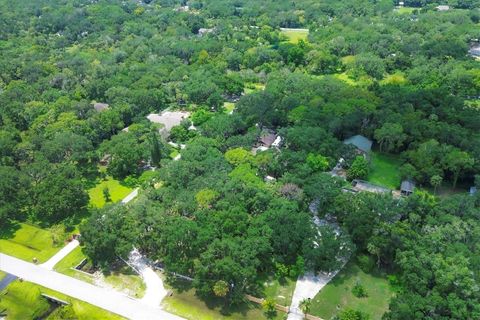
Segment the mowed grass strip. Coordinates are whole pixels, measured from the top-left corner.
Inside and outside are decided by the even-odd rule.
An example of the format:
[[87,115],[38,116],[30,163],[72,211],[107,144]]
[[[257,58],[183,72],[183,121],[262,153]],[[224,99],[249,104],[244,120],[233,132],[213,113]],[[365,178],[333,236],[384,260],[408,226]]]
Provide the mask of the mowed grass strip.
[[[361,311],[367,313],[372,320],[379,320],[388,309],[390,299],[393,295],[393,291],[388,282],[384,277],[365,273],[354,263],[348,263],[343,270],[312,299],[312,303],[311,314],[318,316],[324,319],[329,319],[334,316],[340,311],[348,308]],[[368,297],[358,298],[353,295],[352,289],[358,282],[365,287]]]
[[24,223],[20,223],[17,230],[13,233],[12,237],[0,239],[0,252],[10,255],[29,262],[32,262],[33,258],[37,258],[39,263],[42,263],[46,261],[56,253],[61,247],[54,246],[51,232],[48,230]]
[[371,155],[371,160],[370,173],[368,177],[368,181],[373,183],[379,185],[392,189],[399,189],[401,181],[400,173],[399,169],[402,162],[396,157],[392,155],[382,153],[372,152]]
[[100,208],[106,204],[103,192],[103,190],[107,187],[109,191],[112,202],[116,202],[120,201],[128,195],[133,189],[130,188],[123,185],[117,180],[110,176],[107,176],[104,180],[100,181],[96,186],[88,190],[88,192],[90,199],[90,204],[95,207]]
[[93,277],[83,272],[73,269],[77,266],[86,258],[81,249],[81,247],[77,247],[64,258],[54,266],[54,270],[58,272],[78,279],[86,282],[93,283]]
[[35,319],[43,315],[49,308],[49,303],[41,295],[42,293],[52,296],[70,303],[78,320],[119,320],[124,318],[94,306],[82,301],[77,300],[65,295],[29,282],[16,280],[0,293],[0,310],[5,312],[7,316],[6,320],[27,319]]

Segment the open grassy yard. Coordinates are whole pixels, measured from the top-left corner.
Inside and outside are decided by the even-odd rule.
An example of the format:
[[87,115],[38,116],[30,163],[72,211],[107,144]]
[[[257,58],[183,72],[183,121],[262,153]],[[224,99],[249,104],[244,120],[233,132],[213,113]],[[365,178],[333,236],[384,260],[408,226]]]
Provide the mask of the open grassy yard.
[[5,276],[6,274],[4,272],[0,271],[0,280],[2,280]]
[[124,292],[131,296],[136,298],[140,298],[144,296],[146,287],[141,277],[134,272],[127,265],[119,270],[112,271],[109,275],[105,275],[104,281],[111,286],[117,290]]
[[50,295],[70,303],[78,319],[93,320],[119,320],[124,318],[84,302],[72,298],[62,294],[40,286],[27,282],[22,282],[16,280],[0,293],[0,311],[5,310],[7,315],[6,320],[12,320],[21,319],[23,320],[36,319],[44,314],[49,308],[49,304],[45,299],[41,297],[42,293]]
[[[394,294],[387,280],[382,277],[364,273],[355,263],[348,263],[342,271],[313,298],[312,303],[311,314],[321,317],[325,319],[329,319],[342,309],[349,308],[361,311],[367,313],[372,320],[379,320],[388,309],[390,299]],[[352,289],[358,281],[361,283],[367,291],[368,297],[360,298],[355,297],[352,293]]]
[[244,92],[245,94],[249,94],[261,91],[265,89],[265,85],[261,83],[246,83],[245,85]]
[[108,175],[105,179],[96,184],[96,186],[88,190],[88,192],[90,199],[90,204],[95,207],[99,208],[105,206],[105,201],[103,193],[104,188],[108,187],[112,202],[117,202],[121,200],[129,194],[132,190],[131,188],[121,185],[119,181],[114,179]]
[[371,155],[371,162],[370,173],[367,180],[375,184],[379,185],[384,186],[391,189],[399,189],[401,181],[399,169],[401,162],[398,158],[392,155],[382,153],[372,152]]
[[32,225],[21,223],[16,226],[17,229],[12,230],[13,234],[5,235],[4,233],[0,239],[0,251],[6,254],[31,262],[33,258],[37,258],[39,263],[42,263],[46,261],[56,253],[61,248],[54,246],[51,232]]
[[280,305],[289,306],[291,302],[296,283],[296,279],[287,278],[281,281],[276,279],[267,281],[264,284],[265,287],[264,292],[266,298],[270,298]]
[[415,10],[419,8],[409,7],[399,7],[401,8],[396,8],[393,10],[399,14],[409,14],[413,13],[414,9]]
[[296,44],[297,43],[301,40],[306,41],[309,33],[309,31],[305,29],[282,29],[281,33],[285,35],[288,38],[289,42]]
[[93,283],[93,277],[85,273],[73,269],[82,262],[85,257],[81,250],[81,247],[77,247],[71,252],[67,256],[54,266],[54,270],[58,272],[78,279],[86,282]]
[[[104,275],[103,279],[104,283],[119,291],[125,292],[126,293],[133,297],[140,298],[145,294],[145,285],[141,277],[134,272],[127,266],[118,270],[113,270],[109,275]],[[63,259],[54,267],[55,271],[78,279],[90,283],[95,283],[95,280],[93,276],[74,269],[78,265],[83,261],[86,257],[81,250],[81,247],[77,247]]]
[[[243,306],[231,311],[228,315],[221,314],[221,307],[214,302],[208,303],[208,304],[197,297],[193,288],[182,292],[178,292],[175,290],[173,295],[165,298],[162,302],[163,309],[167,311],[183,317],[189,320],[248,320],[252,319],[259,320],[265,320],[267,319],[259,305],[252,303],[245,303]],[[278,320],[283,319],[284,313],[278,312],[274,319]]]

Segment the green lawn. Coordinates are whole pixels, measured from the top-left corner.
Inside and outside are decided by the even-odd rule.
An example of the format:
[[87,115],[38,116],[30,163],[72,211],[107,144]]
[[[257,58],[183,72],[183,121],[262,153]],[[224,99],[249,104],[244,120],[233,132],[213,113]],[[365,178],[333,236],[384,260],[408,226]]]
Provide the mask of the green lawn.
[[265,85],[261,83],[246,83],[245,85],[244,92],[245,94],[249,94],[261,91],[265,89]]
[[3,238],[0,239],[0,251],[6,254],[31,262],[33,258],[37,258],[39,263],[42,263],[46,261],[56,253],[60,248],[53,245],[52,234],[47,230],[34,226],[28,224],[20,223],[17,230],[14,231],[13,235]]
[[0,272],[0,280],[2,280],[5,276],[7,274],[1,271]]
[[78,279],[86,282],[93,283],[93,277],[85,273],[73,269],[78,265],[85,259],[85,255],[81,252],[81,247],[77,247],[58,263],[54,266],[54,270],[58,272]]
[[0,311],[6,310],[7,320],[13,320],[20,319],[24,320],[35,319],[44,314],[49,308],[49,304],[45,299],[41,297],[41,293],[50,295],[70,303],[78,319],[93,320],[119,320],[124,318],[84,302],[72,298],[62,294],[40,286],[27,282],[22,282],[16,280],[0,293]]
[[[393,291],[386,279],[382,277],[364,273],[355,263],[348,263],[342,271],[313,298],[312,303],[311,314],[327,319],[332,317],[339,311],[346,308],[357,310],[367,313],[373,320],[379,320],[388,309],[390,299],[393,295]],[[351,291],[357,282],[361,283],[367,291],[368,297],[360,298],[355,297]]]
[[284,306],[290,306],[292,298],[296,283],[296,279],[285,278],[287,279],[280,281],[276,279],[274,280],[266,281],[264,284],[265,289],[264,290],[265,297],[272,299],[277,303]]
[[114,179],[110,176],[107,176],[105,180],[100,181],[96,186],[88,190],[91,205],[99,208],[105,206],[105,201],[103,193],[104,188],[108,187],[112,202],[117,202],[121,200],[129,194],[132,190],[131,188],[121,185],[119,181]]
[[301,40],[306,41],[307,41],[307,39],[309,32],[308,30],[298,29],[289,29],[287,30],[282,30],[281,33],[285,35],[288,38],[289,42],[296,44],[297,43]]
[[[114,270],[109,274],[104,276],[104,281],[115,289],[126,293],[133,297],[140,298],[144,295],[145,289],[145,285],[141,277],[132,271],[129,267],[125,266],[126,267],[119,270]],[[94,278],[91,276],[83,272],[75,270],[74,268],[83,261],[86,257],[81,250],[81,247],[77,247],[56,265],[54,268],[57,272],[70,276],[89,283],[94,283]]]
[[146,288],[144,283],[141,277],[134,272],[127,265],[123,268],[112,272],[108,275],[105,276],[105,282],[113,287],[117,290],[122,291],[133,297],[137,298],[141,298],[145,293]]
[[[197,297],[194,289],[190,289],[182,292],[174,291],[173,295],[165,298],[162,303],[164,310],[183,317],[189,320],[248,320],[252,319],[259,320],[267,320],[259,304],[247,303],[235,310],[233,310],[227,315],[222,314],[220,311],[220,306],[212,302],[208,304]],[[277,312],[277,316],[273,319],[282,320],[285,313]]]
[[398,158],[392,155],[382,153],[372,152],[371,155],[371,162],[370,173],[367,180],[375,184],[387,187],[391,189],[397,189],[400,187],[401,179],[399,169],[401,162]]
[[400,14],[409,14],[413,13],[414,9],[415,10],[419,8],[409,7],[402,7],[398,8],[395,8],[394,11]]

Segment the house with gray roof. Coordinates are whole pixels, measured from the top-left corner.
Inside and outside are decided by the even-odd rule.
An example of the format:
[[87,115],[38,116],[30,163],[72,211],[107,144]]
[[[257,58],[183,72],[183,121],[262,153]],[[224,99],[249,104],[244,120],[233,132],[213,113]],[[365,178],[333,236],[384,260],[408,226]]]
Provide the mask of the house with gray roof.
[[93,104],[94,109],[98,112],[101,112],[109,108],[109,104],[105,103],[101,103],[97,102]]
[[373,142],[369,139],[361,135],[356,135],[344,140],[344,144],[350,144],[356,147],[357,151],[361,154],[366,155],[370,153],[372,146]]

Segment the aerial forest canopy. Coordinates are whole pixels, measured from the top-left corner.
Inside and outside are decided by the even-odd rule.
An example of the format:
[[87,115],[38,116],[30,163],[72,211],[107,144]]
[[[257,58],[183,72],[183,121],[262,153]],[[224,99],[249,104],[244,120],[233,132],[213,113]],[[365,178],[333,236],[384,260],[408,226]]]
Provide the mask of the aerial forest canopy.
[[[306,272],[337,271],[349,260],[371,259],[377,271],[393,275],[396,290],[383,319],[480,319],[480,191],[480,149],[480,62],[473,52],[480,40],[480,0],[413,1],[373,0],[126,0],[60,0],[14,1],[0,0],[0,230],[7,230],[20,221],[49,227],[61,224],[71,230],[78,227],[82,236],[82,249],[94,265],[106,269],[135,248],[163,267],[169,275],[178,274],[191,278],[199,298],[216,298],[227,308],[243,302],[245,294],[259,295],[265,275],[298,277]],[[395,162],[395,179],[384,187],[397,190],[402,180],[416,183],[416,190],[410,197],[351,191],[350,181],[371,180],[377,157],[385,157]],[[108,175],[130,186],[141,187],[140,197],[128,205],[110,204],[98,209],[90,204],[88,191],[98,175]],[[160,126],[149,117],[167,110],[188,113],[170,128]],[[373,142],[373,152],[364,155],[343,140],[360,135]],[[329,173],[342,164],[346,180]]]

